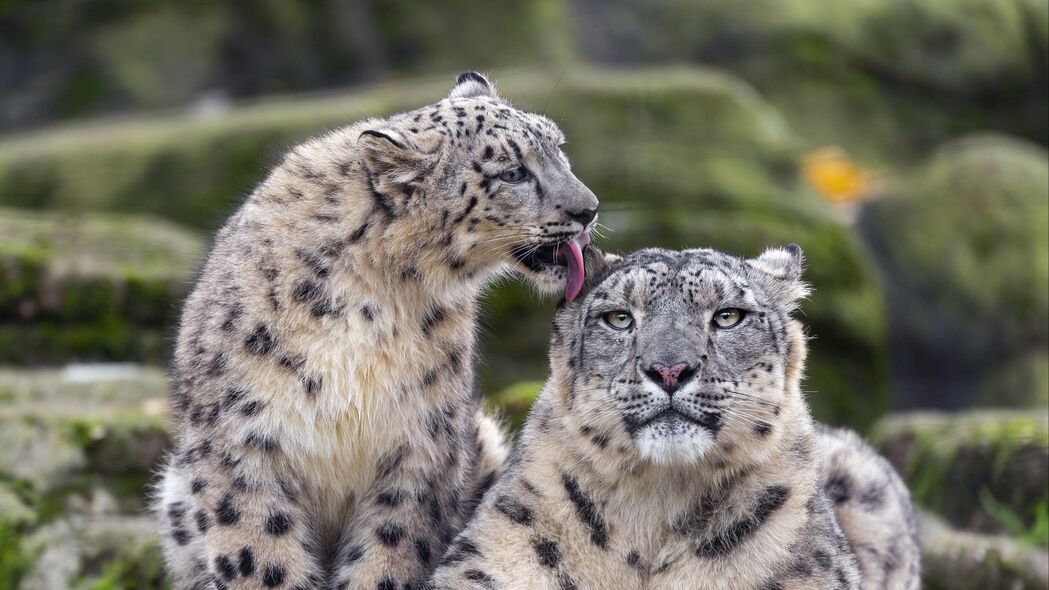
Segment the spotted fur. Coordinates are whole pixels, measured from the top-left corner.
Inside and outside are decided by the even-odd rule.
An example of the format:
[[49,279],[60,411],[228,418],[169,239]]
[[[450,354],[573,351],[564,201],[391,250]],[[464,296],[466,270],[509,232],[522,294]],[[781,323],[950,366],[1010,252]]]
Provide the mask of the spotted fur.
[[920,545],[918,524],[908,489],[891,464],[871,448],[853,431],[817,425],[817,445],[824,454],[823,486],[841,527],[859,558],[864,589],[918,590],[920,586]]
[[[801,279],[802,254],[795,245],[747,261],[710,250],[644,250],[620,259],[604,259],[590,248],[587,255],[595,271],[584,297],[562,307],[554,320],[550,351],[551,374],[528,419],[508,467],[489,492],[473,520],[452,544],[430,583],[435,589],[546,589],[855,590],[861,588],[917,589],[917,560],[906,491],[890,468],[867,454],[854,464],[847,454],[868,451],[859,440],[814,426],[800,389],[806,346],[801,324],[791,314],[808,289]],[[883,508],[857,527],[881,526],[905,555],[891,556],[854,547],[842,529],[858,532],[834,514],[841,500],[827,493],[823,439],[844,440],[828,464],[849,472],[877,463],[853,489],[874,505],[876,490],[885,491]],[[724,309],[744,310],[741,322],[719,329],[714,318]],[[897,559],[897,574],[870,576],[869,563]],[[628,312],[633,324],[621,330],[625,322],[617,312]]]
[[480,412],[473,380],[477,298],[486,283],[516,268],[543,290],[564,285],[564,267],[524,265],[521,253],[557,245],[588,230],[596,211],[596,197],[570,173],[559,129],[547,119],[513,108],[480,74],[463,74],[446,100],[383,120],[366,120],[309,141],[291,151],[218,232],[211,254],[183,310],[173,365],[173,452],[158,484],[155,507],[175,588],[412,588],[422,583],[499,471],[507,453],[500,428]]

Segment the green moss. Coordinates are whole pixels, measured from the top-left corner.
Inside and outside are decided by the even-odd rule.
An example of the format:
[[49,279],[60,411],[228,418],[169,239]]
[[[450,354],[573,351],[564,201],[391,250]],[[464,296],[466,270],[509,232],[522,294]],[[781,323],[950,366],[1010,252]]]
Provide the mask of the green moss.
[[164,310],[181,291],[179,286],[192,272],[202,249],[201,241],[194,235],[163,221],[126,216],[47,214],[0,208],[0,231],[5,237],[0,253],[0,266],[6,278],[0,287],[0,321],[22,321],[55,319],[74,322],[94,319],[107,313],[120,313],[133,322],[157,325],[167,317]]
[[70,324],[51,322],[0,324],[0,363],[10,365],[51,365],[74,361],[89,362],[135,361],[159,364],[168,358],[169,328],[138,326],[124,322],[121,318],[111,316],[94,322]]
[[39,521],[45,523],[63,514],[90,512],[101,506],[103,510],[134,514],[144,511],[147,485],[166,446],[166,423],[163,409],[167,380],[159,370],[123,370],[122,374],[94,377],[74,371],[25,370],[0,370],[0,391],[6,391],[8,399],[0,409],[0,490],[6,483],[29,505]]
[[1013,508],[999,501],[986,488],[980,491],[979,499],[981,507],[996,520],[999,525],[1012,537],[1037,546],[1049,547],[1049,498],[1044,498],[1034,506],[1029,507],[1027,514],[1022,514]]
[[7,588],[17,588],[21,579],[31,567],[33,556],[22,544],[22,531],[14,524],[8,521],[6,517],[0,515],[0,587]]
[[[906,479],[917,503],[942,515],[954,524],[972,530],[995,532],[1011,532],[1018,527],[1024,531],[1040,531],[1043,508],[1049,501],[1049,427],[1046,416],[1035,411],[1029,413],[984,411],[953,415],[924,413],[894,415],[880,422],[872,433],[872,441],[893,463]],[[1006,511],[1016,518],[1012,523]]]
[[152,541],[133,546],[107,560],[101,567],[101,574],[96,577],[90,576],[76,584],[75,588],[87,590],[137,590],[141,589],[162,590],[170,587],[165,571],[163,556],[158,542]]
[[0,208],[0,233],[6,237],[0,248],[0,333],[0,363],[57,363],[72,360],[127,360],[162,361],[167,344],[163,339],[201,251],[201,241],[193,235],[164,222],[126,216],[44,214]]
[[26,494],[22,487],[0,477],[0,588],[17,588],[20,580],[31,566],[35,553],[25,545],[24,538],[40,520],[31,503],[26,501]]
[[507,418],[511,429],[515,431],[521,427],[527,417],[533,403],[543,386],[543,382],[535,381],[525,381],[511,386],[489,397],[489,402],[498,409],[501,415]]
[[1013,590],[1019,588],[1045,588],[1049,583],[1049,557],[1045,550],[1008,537],[975,534],[950,528],[937,518],[924,514],[921,521],[922,541],[922,569],[923,587],[932,590]]

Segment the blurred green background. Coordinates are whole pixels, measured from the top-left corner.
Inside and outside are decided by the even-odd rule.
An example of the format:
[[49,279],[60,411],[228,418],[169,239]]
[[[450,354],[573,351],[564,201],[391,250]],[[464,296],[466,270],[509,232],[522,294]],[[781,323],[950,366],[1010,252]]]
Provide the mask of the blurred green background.
[[[164,369],[180,298],[187,292],[211,233],[289,147],[307,136],[363,118],[413,108],[442,98],[462,69],[486,71],[513,103],[548,114],[564,128],[575,172],[601,197],[605,249],[710,246],[752,256],[767,246],[796,242],[804,248],[815,293],[802,307],[812,340],[806,392],[819,419],[860,428],[903,471],[924,511],[926,584],[929,589],[1049,588],[1049,190],[1049,5],[1043,0],[450,0],[228,0],[0,0],[0,588],[103,590],[164,587],[161,565],[144,511],[145,485],[166,442]],[[483,330],[482,390],[513,424],[520,423],[543,376],[551,303],[510,282],[489,295]]]

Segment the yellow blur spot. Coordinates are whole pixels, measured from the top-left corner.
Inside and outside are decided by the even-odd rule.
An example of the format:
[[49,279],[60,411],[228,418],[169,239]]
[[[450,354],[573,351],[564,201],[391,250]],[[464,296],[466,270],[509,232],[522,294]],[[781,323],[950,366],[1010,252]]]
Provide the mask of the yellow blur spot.
[[870,193],[872,186],[871,173],[861,165],[851,160],[843,150],[837,147],[830,146],[821,148],[811,152],[804,157],[801,164],[803,178],[811,188],[826,200],[836,203],[846,203],[858,200]]

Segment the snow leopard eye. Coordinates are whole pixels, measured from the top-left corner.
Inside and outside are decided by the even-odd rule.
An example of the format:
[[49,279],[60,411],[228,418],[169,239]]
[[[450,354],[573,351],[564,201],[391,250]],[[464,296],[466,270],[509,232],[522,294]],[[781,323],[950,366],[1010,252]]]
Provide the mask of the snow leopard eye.
[[499,175],[499,179],[504,182],[512,184],[521,183],[530,177],[530,173],[525,167],[519,167],[500,173]]
[[634,320],[631,314],[625,311],[620,311],[607,312],[603,317],[603,319],[606,324],[616,330],[626,330],[632,327],[634,323]]
[[745,311],[735,308],[725,308],[715,312],[712,320],[716,327],[723,329],[731,328],[739,324],[745,316]]

